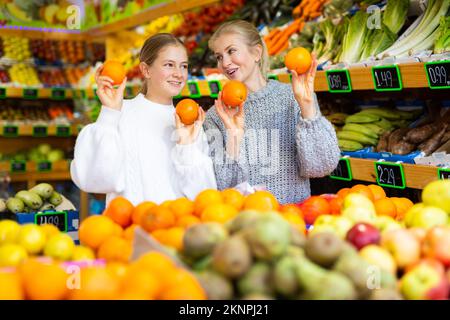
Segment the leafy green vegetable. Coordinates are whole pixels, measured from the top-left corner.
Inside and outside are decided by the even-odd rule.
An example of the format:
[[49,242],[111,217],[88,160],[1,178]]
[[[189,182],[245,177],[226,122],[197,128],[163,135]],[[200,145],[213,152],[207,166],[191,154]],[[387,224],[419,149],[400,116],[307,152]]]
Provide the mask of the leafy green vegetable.
[[392,32],[396,34],[400,31],[404,24],[406,20],[409,7],[410,3],[410,0],[388,0],[386,8],[383,14],[383,22],[390,30]]
[[361,56],[361,60],[366,59],[372,56],[374,56],[390,47],[394,43],[397,38],[397,35],[389,30],[389,28],[382,23],[381,29],[377,29],[370,31],[369,35],[365,41],[365,46]]
[[437,53],[441,53],[445,52],[450,51],[450,16],[445,17],[443,15],[440,20],[440,25],[438,29],[438,33],[434,48],[434,52]]
[[362,11],[358,11],[350,20],[346,31],[343,40],[342,53],[341,51],[340,60],[341,62],[352,63],[359,61],[364,47],[365,41],[370,31],[367,26],[367,22],[369,15]]

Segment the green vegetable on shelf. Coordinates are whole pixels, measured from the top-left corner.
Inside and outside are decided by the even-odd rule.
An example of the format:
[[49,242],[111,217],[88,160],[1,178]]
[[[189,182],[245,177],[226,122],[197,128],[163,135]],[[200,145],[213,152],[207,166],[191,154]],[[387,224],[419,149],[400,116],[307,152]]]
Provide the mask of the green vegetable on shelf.
[[450,16],[444,17],[443,15],[440,20],[440,24],[438,29],[438,33],[434,47],[434,52],[437,54],[445,52],[450,51]]
[[392,46],[397,38],[396,34],[390,31],[389,28],[382,24],[381,29],[376,29],[370,31],[365,44],[364,49],[361,55],[361,60],[363,60],[376,55],[381,52]]
[[364,48],[365,43],[369,30],[367,27],[367,21],[369,16],[366,12],[358,11],[350,20],[347,27],[343,40],[342,50],[339,61],[347,63],[354,63],[359,61]]
[[392,33],[396,34],[400,31],[404,24],[406,20],[410,4],[410,0],[388,0],[385,11],[383,13],[383,23]]

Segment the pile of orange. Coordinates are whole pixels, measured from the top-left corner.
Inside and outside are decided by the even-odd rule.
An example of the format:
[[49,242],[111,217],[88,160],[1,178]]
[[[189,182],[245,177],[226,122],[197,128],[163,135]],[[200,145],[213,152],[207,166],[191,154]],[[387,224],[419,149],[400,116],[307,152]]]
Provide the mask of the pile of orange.
[[413,206],[413,202],[407,198],[403,197],[387,197],[385,192],[381,186],[375,185],[365,185],[359,184],[349,188],[344,188],[340,190],[337,194],[337,198],[340,198],[342,202],[346,195],[350,193],[358,193],[363,195],[370,199],[374,204],[377,215],[384,215],[389,216],[401,222],[409,208]]
[[122,299],[131,300],[144,299],[193,300],[206,299],[206,294],[194,276],[187,271],[178,267],[166,256],[157,252],[149,252],[130,264],[115,262],[109,263],[104,266],[93,266],[82,268],[80,273],[67,272],[63,267],[53,262],[40,262],[34,259],[29,260],[13,271],[0,271],[0,300],[17,300],[21,299],[46,300],[60,300],[64,299],[87,300],[95,300],[106,299],[111,300]]

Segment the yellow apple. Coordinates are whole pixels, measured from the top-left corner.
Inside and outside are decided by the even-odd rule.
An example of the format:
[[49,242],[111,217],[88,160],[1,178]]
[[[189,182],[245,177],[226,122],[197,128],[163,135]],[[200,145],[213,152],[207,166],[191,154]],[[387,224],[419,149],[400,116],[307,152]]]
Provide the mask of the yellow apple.
[[8,243],[15,243],[17,240],[20,229],[20,225],[16,222],[11,220],[4,220],[0,221],[0,245]]
[[376,213],[375,208],[371,200],[369,199],[365,196],[361,194],[355,193],[349,193],[345,198],[343,207],[344,209],[352,207],[364,208],[368,211],[373,212],[374,215]]
[[450,215],[450,180],[437,180],[428,184],[424,189],[422,193],[422,199],[424,204],[437,207],[442,209]]
[[374,224],[376,220],[376,215],[375,210],[371,210],[370,208],[364,207],[355,206],[351,206],[343,210],[342,215],[343,216],[351,220],[355,223],[360,222],[365,222],[369,223]]
[[442,225],[446,225],[448,221],[448,215],[445,211],[440,208],[432,206],[425,206],[417,211],[412,218],[410,222],[412,227],[422,227],[428,229],[435,226]]
[[396,275],[397,267],[395,261],[391,254],[385,249],[377,245],[368,245],[359,250],[359,255],[365,260],[371,264],[380,267],[380,268],[389,272]]

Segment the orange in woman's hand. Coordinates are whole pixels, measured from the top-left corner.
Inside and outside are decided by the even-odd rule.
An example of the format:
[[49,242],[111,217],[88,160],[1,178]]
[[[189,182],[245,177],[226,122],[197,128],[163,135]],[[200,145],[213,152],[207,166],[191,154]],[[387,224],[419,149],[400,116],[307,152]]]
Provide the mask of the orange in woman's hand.
[[180,101],[179,101],[176,106],[176,112],[178,116],[179,116],[182,123],[186,125],[192,125],[197,119],[199,115],[199,105],[194,100],[190,99],[184,99]]
[[125,69],[121,63],[117,61],[111,60],[107,60],[103,65],[103,69],[101,73],[101,76],[106,76],[112,79],[113,81],[113,85],[118,85],[122,83],[126,75],[126,73]]
[[235,80],[231,80],[224,85],[222,92],[222,100],[225,105],[231,107],[237,107],[242,104],[246,100],[247,96],[247,90],[245,85],[241,82]]
[[312,63],[312,59],[311,55],[308,50],[302,47],[298,47],[290,50],[286,55],[284,60],[286,68],[290,70],[295,70],[299,75],[304,73],[308,71]]

